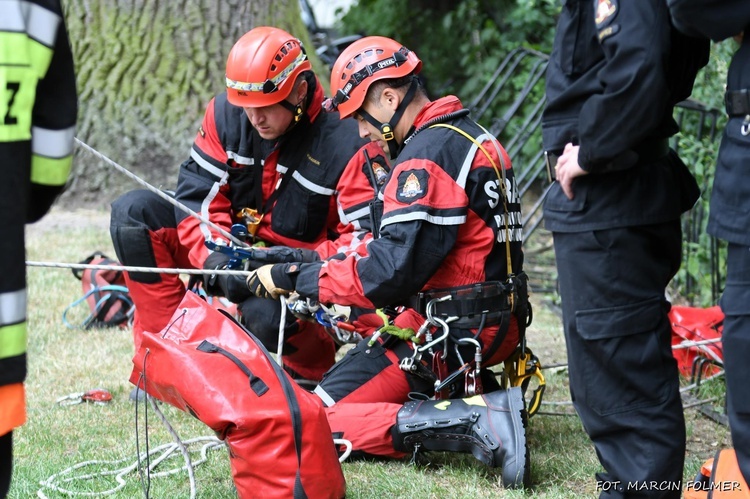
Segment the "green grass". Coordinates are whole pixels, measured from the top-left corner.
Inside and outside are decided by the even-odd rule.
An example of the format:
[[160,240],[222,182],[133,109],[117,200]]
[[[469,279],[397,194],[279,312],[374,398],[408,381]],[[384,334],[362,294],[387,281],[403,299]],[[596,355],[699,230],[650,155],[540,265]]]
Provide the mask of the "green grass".
[[[28,423],[15,432],[15,464],[10,498],[36,498],[41,482],[79,463],[101,461],[76,471],[75,474],[97,474],[123,468],[136,462],[136,405],[128,400],[133,350],[129,329],[68,329],[61,319],[64,308],[81,295],[80,283],[68,269],[29,268],[29,330]],[[411,497],[432,498],[571,498],[596,497],[594,473],[600,470],[594,451],[576,416],[539,414],[530,420],[528,434],[532,464],[532,489],[525,491],[506,491],[498,483],[501,474],[480,464],[470,456],[442,453],[429,454],[429,464],[414,466],[405,461],[354,461],[343,463],[349,498]],[[53,217],[28,231],[28,260],[78,262],[97,249],[114,256],[106,227],[82,217],[79,224],[56,224]],[[529,334],[530,345],[546,365],[564,362],[565,355],[559,319],[542,305],[543,297],[535,297],[535,318]],[[199,498],[231,498],[235,495],[226,448],[209,451],[206,462],[194,468]],[[190,497],[187,471],[151,479],[149,493],[152,498],[177,498]],[[181,438],[212,437],[212,432],[199,421],[163,403],[159,406]],[[57,397],[94,388],[105,388],[113,394],[113,401],[106,405],[83,404],[63,407],[56,403]],[[112,475],[67,483],[55,482],[77,492],[97,496],[118,484]],[[563,402],[569,399],[565,369],[546,370],[547,388],[545,400]],[[173,440],[151,409],[148,414],[148,441],[152,449]],[[110,498],[143,497],[142,485],[134,471],[123,477],[127,484]],[[702,452],[688,460],[685,477],[692,477],[705,456]],[[174,469],[184,465],[178,452],[155,471]],[[139,405],[139,446],[145,451],[143,405]],[[570,405],[544,405],[543,412],[572,412]],[[705,439],[705,432],[691,424],[688,431],[693,438]],[[48,498],[68,497],[45,487],[43,491]],[[200,458],[200,444],[191,446],[193,460]],[[719,446],[726,442],[726,432],[715,435]],[[122,460],[115,464],[103,463]]]

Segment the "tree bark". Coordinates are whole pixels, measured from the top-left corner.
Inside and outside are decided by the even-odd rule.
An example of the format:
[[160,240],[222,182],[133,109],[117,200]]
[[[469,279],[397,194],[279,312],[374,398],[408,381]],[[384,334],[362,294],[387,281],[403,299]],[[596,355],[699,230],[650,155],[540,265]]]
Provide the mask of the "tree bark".
[[[179,164],[187,157],[206,105],[212,96],[223,91],[226,57],[237,39],[255,26],[268,25],[280,27],[299,37],[307,48],[317,70],[320,66],[300,15],[298,0],[67,0],[65,13],[76,65],[80,110],[77,133],[79,139],[156,187],[174,188]],[[120,194],[139,185],[79,146],[76,153],[70,186],[59,202],[65,204],[106,206]]]

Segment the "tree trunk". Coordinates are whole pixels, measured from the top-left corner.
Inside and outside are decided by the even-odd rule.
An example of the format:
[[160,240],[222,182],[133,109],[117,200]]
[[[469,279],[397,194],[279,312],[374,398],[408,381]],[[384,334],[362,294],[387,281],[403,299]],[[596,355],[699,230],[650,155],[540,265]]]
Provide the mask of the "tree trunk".
[[[76,64],[80,110],[77,133],[79,139],[156,187],[174,188],[179,164],[186,159],[206,105],[212,96],[223,91],[226,58],[236,39],[255,26],[272,25],[285,29],[300,38],[312,56],[316,70],[319,65],[300,14],[298,0],[67,0],[65,14]],[[70,186],[61,199],[62,204],[84,204],[105,207],[118,195],[139,185],[80,146],[76,154]]]

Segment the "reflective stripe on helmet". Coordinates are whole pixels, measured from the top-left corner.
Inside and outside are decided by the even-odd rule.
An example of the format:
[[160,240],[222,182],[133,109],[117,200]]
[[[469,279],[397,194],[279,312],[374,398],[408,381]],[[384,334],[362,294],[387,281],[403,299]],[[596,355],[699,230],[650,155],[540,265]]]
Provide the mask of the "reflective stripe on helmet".
[[343,102],[349,99],[349,93],[367,78],[382,70],[392,67],[398,67],[407,61],[407,56],[410,52],[410,50],[402,46],[399,51],[389,57],[367,65],[351,75],[347,83],[342,88],[337,91],[332,100],[334,110]]
[[280,84],[301,64],[307,59],[305,53],[301,52],[291,64],[274,77],[269,79],[262,83],[252,83],[236,81],[226,77],[226,86],[231,89],[240,91],[261,92],[265,94],[271,93],[277,91]]

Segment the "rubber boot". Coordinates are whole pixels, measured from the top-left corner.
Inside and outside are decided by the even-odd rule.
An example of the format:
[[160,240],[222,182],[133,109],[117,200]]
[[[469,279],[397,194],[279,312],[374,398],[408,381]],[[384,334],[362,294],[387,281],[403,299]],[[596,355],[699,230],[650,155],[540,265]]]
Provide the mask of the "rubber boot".
[[520,488],[529,485],[529,457],[526,442],[525,429],[527,418],[520,386],[462,399],[446,400],[412,401],[405,404],[398,413],[397,421],[392,430],[394,449],[408,453],[416,452],[421,449],[435,451],[449,451],[471,453],[476,458],[490,467],[501,467],[503,485],[507,488]]

